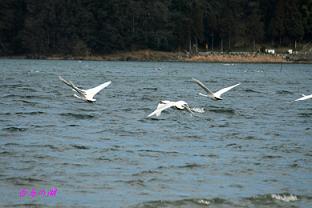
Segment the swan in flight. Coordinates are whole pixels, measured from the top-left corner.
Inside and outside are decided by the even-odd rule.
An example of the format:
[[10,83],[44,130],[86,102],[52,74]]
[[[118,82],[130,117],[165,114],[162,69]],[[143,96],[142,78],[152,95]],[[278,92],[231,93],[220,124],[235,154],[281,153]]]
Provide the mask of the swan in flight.
[[79,88],[70,81],[68,81],[64,79],[60,76],[59,75],[59,79],[65,83],[67,85],[73,89],[73,91],[74,91],[80,95],[74,94],[74,96],[85,101],[90,102],[94,102],[97,100],[93,98],[95,95],[103,89],[111,84],[111,81],[106,82],[96,87],[89,89],[86,90],[82,89]]
[[294,101],[300,101],[310,99],[312,98],[312,94],[310,95],[306,95],[302,94],[303,97],[297,99]]
[[214,100],[222,100],[221,95],[226,92],[239,85],[241,84],[239,83],[229,87],[224,88],[214,93],[209,90],[202,82],[198,80],[193,78],[192,80],[207,92],[209,94],[204,94],[200,93],[198,94],[205,97],[209,97]]
[[157,117],[160,116],[162,111],[172,107],[174,107],[179,110],[186,110],[192,113],[192,111],[189,106],[185,101],[179,101],[175,102],[164,100],[166,101],[160,101],[160,102],[157,107],[155,111],[154,111],[146,117],[152,117],[150,116],[156,115]]

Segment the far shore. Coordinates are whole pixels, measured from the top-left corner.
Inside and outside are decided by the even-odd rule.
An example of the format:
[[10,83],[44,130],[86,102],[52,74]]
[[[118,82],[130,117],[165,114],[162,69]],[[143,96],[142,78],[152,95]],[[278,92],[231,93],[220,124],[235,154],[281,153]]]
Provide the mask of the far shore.
[[229,53],[211,52],[202,53],[199,55],[191,55],[186,53],[178,52],[167,52],[147,50],[138,50],[140,51],[126,52],[120,52],[111,54],[103,55],[47,55],[49,56],[41,55],[10,56],[9,57],[5,56],[0,57],[0,58],[29,59],[59,60],[79,60],[102,61],[161,61],[184,62],[196,62],[219,63],[312,63],[312,60],[308,59],[302,59],[295,56],[290,56],[286,54],[270,54],[250,52],[233,52]]

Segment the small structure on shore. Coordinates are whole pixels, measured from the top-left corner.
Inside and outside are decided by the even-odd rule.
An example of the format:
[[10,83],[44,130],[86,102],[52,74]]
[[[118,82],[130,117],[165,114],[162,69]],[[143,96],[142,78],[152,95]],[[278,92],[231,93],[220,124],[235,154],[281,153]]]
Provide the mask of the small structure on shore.
[[265,49],[265,53],[271,54],[275,54],[275,49]]

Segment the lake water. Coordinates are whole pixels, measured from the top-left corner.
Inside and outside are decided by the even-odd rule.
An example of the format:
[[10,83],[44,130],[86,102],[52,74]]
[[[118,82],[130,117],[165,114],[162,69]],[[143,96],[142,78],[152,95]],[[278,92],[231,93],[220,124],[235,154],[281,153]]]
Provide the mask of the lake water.
[[[312,207],[312,100],[292,102],[303,94],[312,94],[312,65],[172,63],[168,62],[118,62],[72,61],[8,60],[1,59],[0,67],[0,207],[147,207]],[[95,103],[86,103],[72,96],[72,90],[58,79],[59,74],[83,88],[90,88],[112,79],[112,84],[97,95]],[[163,112],[160,117],[149,119],[145,117],[154,110],[160,100],[185,100],[192,108],[205,111],[192,114],[187,112],[169,109]],[[192,77],[202,80],[210,89],[215,90],[238,83],[242,84],[225,94],[222,101],[213,101],[197,94],[203,90],[191,81]],[[49,190],[52,186],[58,189],[55,197],[28,196],[20,196],[20,189]]]

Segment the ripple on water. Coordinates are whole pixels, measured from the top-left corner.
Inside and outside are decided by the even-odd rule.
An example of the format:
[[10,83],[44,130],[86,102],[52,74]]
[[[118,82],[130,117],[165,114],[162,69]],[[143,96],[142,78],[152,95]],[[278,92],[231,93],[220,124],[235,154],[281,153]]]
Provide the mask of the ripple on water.
[[299,196],[287,193],[280,194],[276,194],[258,195],[250,197],[242,198],[237,200],[233,200],[222,198],[217,198],[219,197],[208,199],[210,198],[192,198],[188,199],[168,200],[163,200],[149,201],[134,205],[130,207],[133,208],[176,208],[186,208],[190,207],[195,208],[209,207],[220,208],[231,208],[252,207],[256,207],[269,208],[273,207],[280,208],[290,208],[297,207],[299,201],[303,199],[303,204],[308,205],[311,201],[311,197],[299,197]]
[[35,208],[33,207],[39,208],[43,208],[48,206],[46,204],[36,203],[22,203],[20,204],[12,204],[4,205],[4,207],[15,207],[19,208],[23,207],[24,208],[29,208],[27,207],[31,208]]
[[217,108],[213,109],[209,109],[208,111],[210,112],[219,113],[225,114],[234,115],[236,114],[234,109],[228,108]]
[[10,178],[5,178],[4,180],[15,185],[32,185],[40,183],[45,183],[46,181],[42,179],[30,177],[8,177]]
[[162,173],[162,172],[154,170],[146,170],[136,173],[132,174],[132,176],[143,177],[153,175],[158,175]]
[[233,203],[224,199],[220,198],[214,198],[209,200],[205,199],[190,199],[170,200],[163,200],[144,202],[143,203],[136,205],[130,207],[133,208],[173,208],[177,207],[182,208],[186,208],[190,207],[194,208],[198,208],[210,206],[215,207],[232,207]]
[[78,119],[91,119],[97,117],[94,115],[86,114],[70,113],[62,113],[58,115],[60,115],[66,117]]
[[6,131],[7,132],[24,132],[28,130],[28,128],[25,128],[12,126],[11,127],[3,128],[2,130]]
[[70,145],[73,147],[77,149],[84,149],[82,150],[91,149],[89,147],[82,145]]
[[39,115],[46,114],[46,112],[40,111],[33,111],[29,112],[17,112],[14,114],[19,115]]
[[187,164],[179,165],[173,165],[163,166],[163,165],[156,167],[157,171],[158,171],[162,170],[160,171],[171,169],[196,169],[207,168],[208,165],[207,164],[191,163],[185,163]]
[[298,113],[298,116],[302,118],[308,118],[312,117],[312,111],[308,112],[309,111],[305,112]]
[[293,92],[285,90],[280,90],[275,92],[277,93],[275,94],[282,95],[286,95],[291,94],[289,95],[294,94]]

